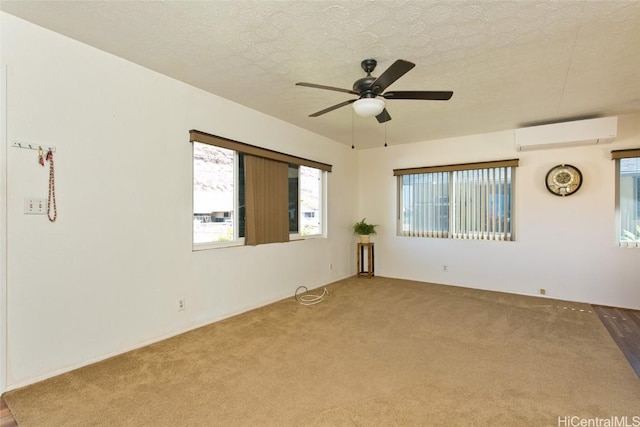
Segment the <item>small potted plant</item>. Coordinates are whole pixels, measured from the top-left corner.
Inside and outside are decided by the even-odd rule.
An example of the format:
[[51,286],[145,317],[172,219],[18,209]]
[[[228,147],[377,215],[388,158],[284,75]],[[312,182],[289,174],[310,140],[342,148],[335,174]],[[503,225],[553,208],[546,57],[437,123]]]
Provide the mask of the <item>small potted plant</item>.
[[369,243],[370,239],[370,235],[376,234],[376,229],[377,225],[371,224],[366,223],[366,218],[363,218],[362,220],[354,224],[353,229],[355,234],[359,235],[361,243]]

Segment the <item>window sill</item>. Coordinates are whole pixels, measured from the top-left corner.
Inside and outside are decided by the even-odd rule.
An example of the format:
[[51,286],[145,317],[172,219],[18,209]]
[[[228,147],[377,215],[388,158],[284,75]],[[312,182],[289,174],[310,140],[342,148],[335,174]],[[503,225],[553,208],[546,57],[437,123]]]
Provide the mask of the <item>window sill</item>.
[[244,246],[244,240],[240,241],[225,242],[213,243],[203,243],[193,244],[192,249],[193,252],[212,249],[217,249],[233,247]]
[[[245,246],[244,239],[236,241],[231,242],[209,243],[203,243],[193,244],[192,248],[192,252],[196,252],[205,250],[216,249]],[[296,235],[291,234],[289,242],[294,242],[308,240],[321,239],[327,237],[321,234],[302,236],[295,234]],[[282,243],[288,243],[287,241]]]
[[326,237],[322,234],[301,236],[297,234],[293,235],[290,235],[290,241],[296,241],[311,240],[323,238]]

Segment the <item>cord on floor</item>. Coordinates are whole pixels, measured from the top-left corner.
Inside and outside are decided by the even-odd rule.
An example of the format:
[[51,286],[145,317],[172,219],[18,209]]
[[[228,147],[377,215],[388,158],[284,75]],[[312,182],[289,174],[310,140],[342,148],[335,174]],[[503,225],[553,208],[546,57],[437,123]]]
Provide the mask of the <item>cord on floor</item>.
[[302,305],[309,306],[317,304],[323,301],[326,296],[330,295],[326,287],[321,295],[315,295],[311,294],[305,295],[298,295],[300,290],[303,289],[302,293],[304,294],[308,291],[307,287],[303,286],[299,286],[296,290],[294,295],[297,302]]

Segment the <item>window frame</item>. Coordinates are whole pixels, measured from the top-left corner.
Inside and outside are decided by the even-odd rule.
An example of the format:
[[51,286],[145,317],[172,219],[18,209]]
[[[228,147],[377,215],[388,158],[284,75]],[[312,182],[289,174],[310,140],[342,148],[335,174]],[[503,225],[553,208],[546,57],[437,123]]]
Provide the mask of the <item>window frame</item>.
[[[394,174],[397,178],[397,218],[396,235],[403,237],[418,237],[462,240],[515,241],[515,205],[514,201],[516,169],[519,163],[518,159],[506,160],[400,169],[395,169]],[[436,185],[436,190],[427,189],[426,198],[422,199],[422,204],[432,207],[432,215],[437,211],[446,222],[440,221],[436,218],[429,219],[429,230],[405,229],[405,210],[409,205],[405,202],[404,180],[406,176],[415,176],[418,182]],[[464,228],[459,204],[462,200],[467,204],[468,198],[461,199],[458,194],[465,195],[465,191],[474,196],[480,194],[486,198],[484,202],[486,209],[478,209],[476,201],[472,203],[473,208],[465,211],[473,216],[465,219],[468,227]],[[498,199],[500,195],[507,197],[500,205],[503,212],[508,205],[509,216],[503,215],[504,221],[503,228],[495,229],[495,220],[490,227],[488,222],[489,214],[495,210],[493,199]],[[504,181],[497,181],[495,172],[503,168],[505,172]],[[495,192],[496,185],[508,185],[508,191]],[[495,188],[490,192],[477,192],[488,184]],[[422,197],[423,193],[414,191],[412,196]],[[442,203],[445,203],[444,216],[442,214]],[[417,204],[411,202],[411,209]],[[460,177],[465,177],[464,181],[460,182]],[[474,214],[479,211],[479,219]],[[483,181],[476,181],[479,176]],[[469,227],[470,222],[474,225]]]
[[[240,162],[241,154],[237,151],[233,150],[233,208],[232,221],[234,225],[232,240],[228,241],[194,242],[193,216],[195,215],[194,208],[194,202],[192,201],[192,230],[191,234],[192,250],[195,251],[228,247],[245,246],[245,240],[244,236],[240,236],[241,222],[240,214],[241,210],[240,191]],[[195,172],[193,169],[193,163],[195,156],[195,145],[192,144],[192,197],[193,200],[194,190],[193,183],[195,176]]]
[[[304,219],[303,212],[301,207],[302,203],[302,188],[300,174],[300,166],[298,172],[298,233],[289,235],[291,240],[298,240],[320,238],[326,238],[327,236],[326,230],[327,200],[327,182],[328,176],[327,172],[314,168],[320,172],[319,181],[319,191],[318,198],[320,206],[318,210],[320,231],[318,233],[310,234],[300,234],[300,227],[303,226]],[[304,167],[311,167],[303,165],[298,165]]]
[[[289,241],[294,241],[327,237],[326,220],[328,210],[327,203],[327,175],[332,169],[332,165],[274,151],[194,130],[190,130],[190,141],[192,145],[192,152],[191,159],[193,168],[195,156],[195,151],[193,143],[200,143],[230,150],[234,152],[233,176],[234,180],[233,237],[232,241],[212,242],[194,242],[194,236],[193,219],[195,214],[193,201],[192,205],[192,229],[191,238],[193,251],[241,246],[246,244],[244,236],[240,236],[241,221],[240,214],[241,210],[240,201],[241,196],[240,181],[241,166],[240,159],[243,155],[247,154],[287,163],[289,169],[295,168],[297,176],[296,210],[297,214],[297,231],[289,231]],[[320,233],[304,235],[299,234],[302,221],[300,172],[300,166],[316,169],[320,172],[319,189],[319,199]],[[192,169],[192,199],[194,194],[193,180],[196,172]]]
[[[622,174],[621,161],[625,159],[639,159],[636,161],[640,162],[640,148],[638,149],[614,150],[611,153],[612,158],[615,162],[615,225],[614,242],[615,246],[623,248],[640,248],[640,237],[636,241],[630,240],[623,240],[623,225],[621,203],[621,196],[622,186],[621,182]],[[632,192],[637,198],[640,192],[640,176],[632,176]],[[635,221],[640,222],[640,200],[636,199],[636,203],[634,207],[636,217]],[[637,231],[633,230],[634,234]]]

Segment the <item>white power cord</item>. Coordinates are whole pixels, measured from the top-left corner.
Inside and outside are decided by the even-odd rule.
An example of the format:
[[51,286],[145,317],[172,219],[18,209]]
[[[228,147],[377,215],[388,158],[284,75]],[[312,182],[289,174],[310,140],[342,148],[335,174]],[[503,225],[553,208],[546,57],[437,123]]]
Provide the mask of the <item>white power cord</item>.
[[307,287],[303,286],[299,286],[296,290],[294,295],[297,302],[302,305],[308,306],[317,304],[323,301],[326,296],[330,295],[326,287],[321,295],[315,295],[311,294],[307,295],[298,295],[299,289],[304,289],[303,293],[308,291]]

